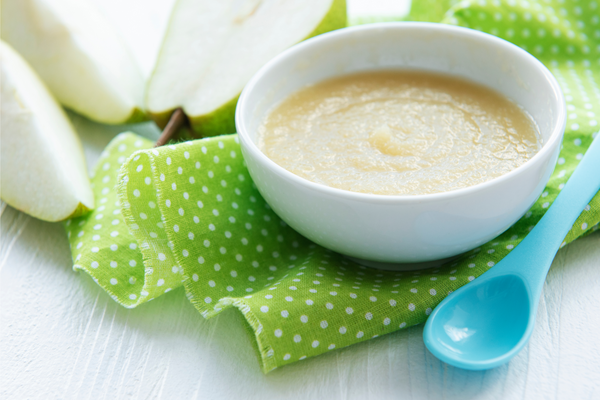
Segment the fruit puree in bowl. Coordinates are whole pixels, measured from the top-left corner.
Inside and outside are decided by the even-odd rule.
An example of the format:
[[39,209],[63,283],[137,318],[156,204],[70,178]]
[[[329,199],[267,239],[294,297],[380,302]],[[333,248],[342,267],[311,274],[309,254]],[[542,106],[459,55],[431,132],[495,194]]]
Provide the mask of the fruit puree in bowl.
[[[543,64],[521,48],[496,37],[469,29],[440,24],[405,22],[374,24],[342,29],[309,39],[281,53],[258,71],[245,87],[236,106],[236,125],[244,158],[255,185],[274,211],[292,228],[318,244],[369,265],[407,270],[406,263],[423,263],[455,256],[488,242],[511,226],[529,209],[542,192],[556,164],[566,121],[564,100],[557,81]],[[315,91],[322,84],[329,87],[331,99],[319,100],[295,116],[290,110],[288,122],[275,128],[277,107],[285,107],[304,91]],[[335,95],[335,90],[343,92],[343,81],[359,74],[372,77],[363,94],[358,84],[350,85],[359,102],[344,104],[344,96]],[[359,114],[368,111],[369,124]],[[485,102],[501,105],[486,109]],[[349,134],[344,144],[338,139]],[[400,78],[390,78],[401,70]],[[393,92],[392,100],[385,100]]]
[[371,194],[400,195],[428,194],[449,191],[481,183],[502,175],[522,165],[540,149],[540,135],[534,120],[519,106],[500,94],[481,85],[447,75],[407,70],[384,70],[358,73],[327,80],[306,87],[294,93],[277,105],[268,113],[259,129],[258,146],[265,154],[283,168],[313,182],[340,189]]

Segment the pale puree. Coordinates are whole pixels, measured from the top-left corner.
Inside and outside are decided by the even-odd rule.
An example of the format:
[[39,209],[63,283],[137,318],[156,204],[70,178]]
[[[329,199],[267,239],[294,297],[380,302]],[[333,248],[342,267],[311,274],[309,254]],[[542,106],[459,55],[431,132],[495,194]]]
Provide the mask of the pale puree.
[[509,172],[529,160],[541,147],[538,130],[533,120],[523,109],[498,93],[475,83],[449,76],[422,72],[393,70],[354,74],[321,82],[294,93],[272,109],[259,128],[259,148],[272,160],[289,171],[311,181],[332,187],[356,192],[390,195],[412,195],[445,192],[481,183]]

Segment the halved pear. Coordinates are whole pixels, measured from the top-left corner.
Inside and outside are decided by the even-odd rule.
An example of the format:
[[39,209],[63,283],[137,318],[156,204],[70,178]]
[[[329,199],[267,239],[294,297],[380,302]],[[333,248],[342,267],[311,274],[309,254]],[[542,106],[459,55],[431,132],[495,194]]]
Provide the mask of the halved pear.
[[110,124],[139,121],[145,118],[141,111],[144,91],[144,79],[135,60],[117,31],[89,0],[2,0],[1,33],[2,39],[18,51],[33,68],[61,104],[93,120]]
[[239,94],[252,75],[265,63],[288,47],[312,36],[346,26],[346,4],[345,0],[185,0],[177,0],[158,56],[156,65],[147,87],[146,98],[146,108],[159,125],[164,126],[174,109],[181,107],[189,119],[194,130],[203,137],[235,132],[234,113]]
[[1,83],[0,132],[0,197],[11,206],[37,218],[49,221],[58,221],[81,215],[94,208],[94,196],[92,192],[81,145],[77,136],[64,112],[32,69],[10,46],[0,40],[0,79]]

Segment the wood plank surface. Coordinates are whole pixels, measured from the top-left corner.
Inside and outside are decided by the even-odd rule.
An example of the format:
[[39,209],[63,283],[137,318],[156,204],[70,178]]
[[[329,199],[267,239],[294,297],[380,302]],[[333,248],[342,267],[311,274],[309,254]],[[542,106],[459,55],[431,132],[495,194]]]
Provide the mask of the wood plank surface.
[[269,399],[437,399],[596,399],[600,397],[600,234],[595,234],[567,246],[558,253],[545,285],[535,329],[530,344],[509,364],[489,371],[473,372],[456,369],[440,362],[425,349],[422,340],[422,327],[415,327],[281,368],[266,376],[262,374],[249,337],[238,314],[233,309],[207,322],[199,315],[185,297],[181,288],[136,309],[128,310],[119,306],[84,273],[73,272],[65,233],[60,225],[39,221],[3,205],[1,218],[0,287],[0,399]]

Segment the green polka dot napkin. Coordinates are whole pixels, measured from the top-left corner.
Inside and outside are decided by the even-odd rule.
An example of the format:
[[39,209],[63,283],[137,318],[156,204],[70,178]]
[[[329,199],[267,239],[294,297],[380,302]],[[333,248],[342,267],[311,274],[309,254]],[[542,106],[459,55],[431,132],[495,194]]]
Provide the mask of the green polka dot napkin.
[[[600,27],[596,2],[461,1],[444,13],[444,21],[486,31],[512,41],[530,51],[548,65],[561,84],[567,100],[569,122],[557,168],[539,200],[513,227],[492,241],[440,268],[413,272],[388,272],[360,266],[303,238],[277,217],[257,191],[245,167],[236,135],[228,135],[153,149],[152,143],[131,133],[121,134],[113,140],[102,155],[92,177],[98,207],[88,215],[70,220],[66,224],[76,269],[84,270],[119,303],[126,307],[135,307],[183,284],[188,298],[205,318],[209,318],[232,306],[243,314],[255,336],[263,370],[267,372],[277,367],[424,322],[431,311],[448,293],[476,278],[498,262],[524,238],[555,199],[597,133],[600,113]],[[600,218],[600,195],[596,195],[583,212],[566,238],[565,244],[597,229]]]

